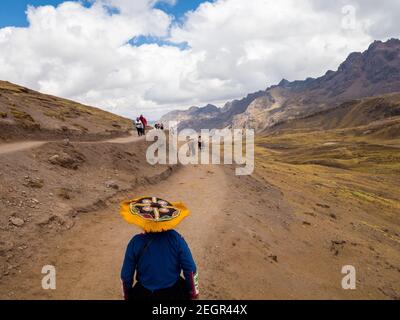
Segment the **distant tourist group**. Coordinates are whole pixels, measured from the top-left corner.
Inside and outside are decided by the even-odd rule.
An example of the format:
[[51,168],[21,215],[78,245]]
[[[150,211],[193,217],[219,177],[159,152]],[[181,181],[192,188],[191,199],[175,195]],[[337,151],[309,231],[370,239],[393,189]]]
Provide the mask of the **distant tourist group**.
[[162,123],[156,123],[155,125],[155,129],[160,130],[164,130],[164,124]]
[[[134,126],[136,129],[139,136],[140,137],[146,135],[146,130],[148,123],[147,119],[142,115],[140,117],[136,118],[136,119],[134,122]],[[157,123],[153,126],[158,130],[164,130],[164,124],[162,123]]]

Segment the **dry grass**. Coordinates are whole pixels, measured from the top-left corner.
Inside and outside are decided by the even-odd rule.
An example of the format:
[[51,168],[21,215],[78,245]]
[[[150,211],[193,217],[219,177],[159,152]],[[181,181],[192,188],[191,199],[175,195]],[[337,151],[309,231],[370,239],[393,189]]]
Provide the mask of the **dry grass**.
[[10,111],[16,122],[20,124],[22,127],[29,128],[40,128],[40,125],[35,121],[31,115],[24,111],[18,109],[14,107],[13,106],[10,110]]
[[275,184],[283,188],[289,185],[295,185],[297,190],[306,198],[316,196],[322,199],[333,196],[340,200],[344,205],[350,208],[356,204],[362,207],[369,212],[377,210],[384,215],[392,215],[400,212],[400,182],[398,178],[400,174],[400,149],[398,139],[382,139],[372,138],[368,135],[361,136],[355,135],[353,129],[330,130],[305,132],[300,130],[287,131],[258,137],[256,145],[257,170]]
[[47,110],[49,111],[44,111],[44,113],[43,114],[48,117],[58,119],[62,121],[65,121],[65,116],[64,118],[63,114],[53,110]]
[[344,130],[330,130],[328,131],[300,132],[287,132],[280,134],[269,135],[259,138],[257,142],[258,148],[258,152],[265,153],[273,160],[297,165],[301,164],[318,165],[328,167],[344,169],[374,174],[386,173],[391,174],[400,174],[400,148],[396,144],[398,140],[384,140],[372,139],[367,136],[356,136]]
[[74,123],[76,124],[73,124],[73,126],[83,132],[87,132],[88,130],[85,126],[78,124]]

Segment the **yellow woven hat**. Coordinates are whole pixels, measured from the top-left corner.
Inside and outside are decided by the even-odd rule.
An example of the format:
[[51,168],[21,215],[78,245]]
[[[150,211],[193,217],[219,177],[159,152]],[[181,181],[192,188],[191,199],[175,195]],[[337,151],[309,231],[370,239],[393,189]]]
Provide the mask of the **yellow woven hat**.
[[171,202],[155,197],[143,197],[137,199],[125,201],[121,203],[121,208],[120,212],[122,216],[128,223],[136,225],[143,229],[146,233],[151,233],[167,231],[173,229],[185,218],[191,213],[184,204],[180,202]]

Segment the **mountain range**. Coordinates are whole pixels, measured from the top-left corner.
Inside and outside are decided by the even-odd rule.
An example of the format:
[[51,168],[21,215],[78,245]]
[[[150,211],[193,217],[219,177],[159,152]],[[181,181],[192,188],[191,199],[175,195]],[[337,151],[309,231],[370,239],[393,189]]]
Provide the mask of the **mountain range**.
[[192,106],[189,110],[172,111],[159,120],[166,123],[171,120],[180,121],[179,128],[192,128],[196,130],[216,128],[253,128],[260,132],[283,122],[312,115],[316,113],[334,108],[347,101],[357,99],[391,93],[400,92],[400,39],[391,39],[385,42],[379,41],[373,42],[366,51],[351,53],[348,57],[339,67],[337,71],[328,70],[323,76],[316,78],[308,78],[302,81],[289,81],[284,79],[277,85],[272,86],[263,91],[259,91],[248,95],[244,99],[227,102],[223,108],[218,108],[212,104],[201,108]]

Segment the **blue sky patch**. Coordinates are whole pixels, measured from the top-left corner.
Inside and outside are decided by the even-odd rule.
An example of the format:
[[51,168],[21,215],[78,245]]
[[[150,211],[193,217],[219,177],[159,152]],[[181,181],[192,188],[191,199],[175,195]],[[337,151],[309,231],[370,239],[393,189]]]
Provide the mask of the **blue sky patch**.
[[137,47],[148,44],[155,44],[159,46],[173,46],[178,48],[181,50],[185,50],[190,48],[187,42],[177,43],[172,42],[167,40],[163,38],[151,36],[141,36],[133,38],[129,42],[129,44]]
[[25,27],[29,26],[27,21],[26,12],[28,5],[36,6],[51,5],[56,6],[61,3],[65,2],[65,0],[0,0],[0,28],[8,26]]
[[158,2],[155,6],[155,8],[162,10],[168,14],[174,17],[176,21],[179,21],[183,19],[185,14],[190,11],[197,9],[200,4],[206,2],[214,2],[214,0],[177,0],[176,4],[172,5],[166,2]]
[[[8,26],[23,27],[27,27],[28,23],[26,15],[26,12],[28,5],[36,6],[51,5],[55,6],[67,1],[65,0],[0,0],[0,28]],[[204,0],[177,0],[176,4],[172,5],[162,1],[157,3],[155,7],[166,12],[168,14],[174,17],[176,22],[178,22],[182,20],[186,12],[194,10],[202,3],[208,1]],[[82,3],[86,6],[90,6],[90,1],[86,0],[78,1],[80,0],[74,0]],[[110,8],[110,14],[118,13],[118,10],[114,8]],[[215,0],[210,0],[207,2],[211,2]]]

